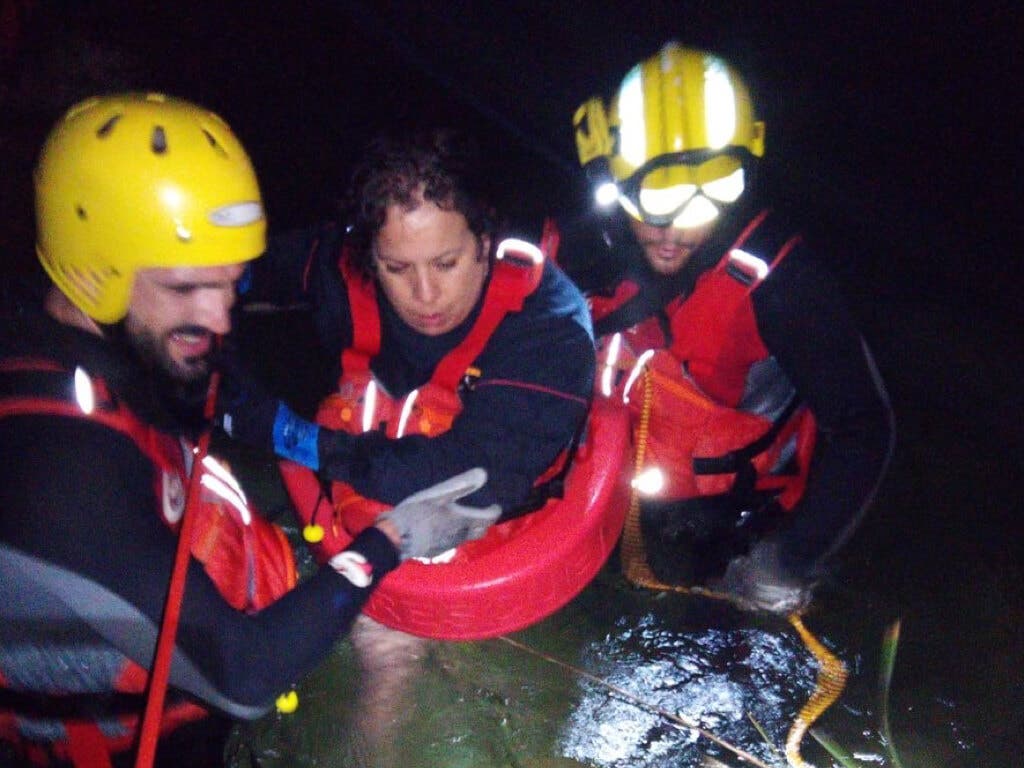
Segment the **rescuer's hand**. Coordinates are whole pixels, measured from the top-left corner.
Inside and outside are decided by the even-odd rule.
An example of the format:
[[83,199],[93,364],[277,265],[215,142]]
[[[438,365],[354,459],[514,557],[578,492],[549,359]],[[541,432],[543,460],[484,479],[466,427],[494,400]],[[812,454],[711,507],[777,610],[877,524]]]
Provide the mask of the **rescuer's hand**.
[[272,450],[280,456],[314,469],[319,467],[319,459],[317,447],[319,427],[295,414],[286,404],[271,395],[259,380],[242,365],[231,348],[226,344],[217,362],[223,378],[217,404],[217,421],[228,435],[254,447]]
[[487,479],[486,471],[481,468],[474,468],[410,496],[377,518],[378,525],[394,525],[400,540],[400,556],[402,560],[412,557],[432,557],[448,550],[467,540],[481,538],[502,512],[500,506],[494,505],[484,508],[468,507],[455,502],[483,487]]
[[784,615],[802,611],[811,600],[812,585],[806,581],[786,573],[779,561],[777,541],[763,540],[752,546],[749,554],[735,558],[730,561],[720,583],[715,586],[732,596],[741,607],[751,610],[761,610]]

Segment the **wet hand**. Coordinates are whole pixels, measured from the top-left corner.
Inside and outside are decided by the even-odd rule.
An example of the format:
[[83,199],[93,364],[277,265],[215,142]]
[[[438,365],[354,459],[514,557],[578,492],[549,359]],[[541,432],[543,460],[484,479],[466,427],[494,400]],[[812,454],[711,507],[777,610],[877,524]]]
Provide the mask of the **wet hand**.
[[723,578],[713,587],[730,595],[740,607],[749,610],[759,610],[784,615],[803,611],[811,600],[812,584],[785,572],[780,563],[777,542],[764,540],[754,545],[749,554],[730,560]]

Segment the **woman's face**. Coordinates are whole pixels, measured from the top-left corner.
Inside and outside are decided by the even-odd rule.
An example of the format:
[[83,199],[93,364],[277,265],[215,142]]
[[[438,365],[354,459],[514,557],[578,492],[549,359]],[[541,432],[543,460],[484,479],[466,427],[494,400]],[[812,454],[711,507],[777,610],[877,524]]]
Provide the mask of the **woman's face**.
[[466,219],[460,212],[441,208],[432,202],[420,199],[416,207],[409,209],[396,204],[388,206],[384,223],[375,238],[373,258],[380,286],[403,321],[420,333],[430,336],[441,335],[455,328],[466,319],[480,297],[489,267],[488,255],[490,244],[488,236],[477,236],[470,229]]

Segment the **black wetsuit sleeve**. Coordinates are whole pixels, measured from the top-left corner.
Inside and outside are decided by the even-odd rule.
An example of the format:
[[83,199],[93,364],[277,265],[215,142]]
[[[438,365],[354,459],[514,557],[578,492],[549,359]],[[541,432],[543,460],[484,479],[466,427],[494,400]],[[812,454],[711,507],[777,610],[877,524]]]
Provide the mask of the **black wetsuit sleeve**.
[[[154,622],[159,624],[178,539],[162,521],[158,507],[159,472],[126,436],[85,420],[36,416],[4,418],[0,423],[0,446],[5,457],[0,495],[0,539],[22,551],[89,578],[134,605]],[[324,658],[333,642],[346,631],[373,589],[357,587],[328,567],[323,569],[259,613],[248,615],[230,607],[197,561],[192,561],[188,572],[177,641],[179,649],[190,659],[220,695],[245,706],[265,706]],[[374,585],[398,563],[394,546],[374,528],[351,545],[373,565]],[[146,666],[150,659],[134,659]]]
[[893,420],[888,398],[868,349],[831,277],[806,256],[800,245],[778,265],[752,295],[760,336],[814,415],[818,430],[806,490],[780,534],[780,554],[783,566],[795,574],[807,577],[817,576],[824,559],[843,544],[865,512],[887,468],[894,441]]
[[555,307],[541,300],[536,307],[528,304],[514,320],[506,319],[492,337],[476,364],[483,373],[471,388],[462,393],[463,408],[449,431],[435,437],[411,435],[390,441],[375,433],[338,439],[335,452],[320,455],[325,475],[351,483],[361,494],[393,504],[412,493],[474,466],[488,469],[488,485],[465,500],[476,507],[497,502],[507,514],[526,499],[532,486],[570,441],[587,413],[595,368],[594,346],[582,298],[562,275],[558,279],[570,306]]

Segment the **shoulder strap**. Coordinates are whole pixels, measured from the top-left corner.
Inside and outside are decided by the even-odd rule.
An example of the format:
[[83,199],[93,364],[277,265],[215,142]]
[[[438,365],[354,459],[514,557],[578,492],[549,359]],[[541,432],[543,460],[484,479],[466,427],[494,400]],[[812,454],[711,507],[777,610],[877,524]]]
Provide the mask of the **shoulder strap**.
[[557,263],[558,252],[561,241],[561,235],[556,222],[553,218],[547,217],[544,221],[539,246],[544,258]]
[[91,376],[80,368],[72,372],[57,362],[43,357],[14,357],[0,360],[0,418],[19,415],[48,415],[84,419],[97,423],[129,437],[139,449],[153,460],[163,464],[167,459],[156,447],[152,438],[152,431],[143,424],[134,413],[112,395],[101,378]]
[[[23,617],[34,620],[82,622],[139,665],[147,666],[151,663],[158,630],[157,625],[138,608],[98,583],[81,575],[39,559],[0,542],[0,604],[5,614],[20,606],[29,614]],[[252,719],[263,714],[267,708],[232,700],[223,695],[217,688],[180,649],[175,648],[172,680],[174,685],[232,716],[242,719]]]
[[537,246],[522,240],[505,239],[498,247],[491,277],[480,312],[477,319],[464,340],[443,358],[435,370],[431,382],[449,391],[454,391],[474,360],[479,356],[497,327],[508,313],[521,310],[526,298],[536,290],[540,283],[544,267],[544,255]]
[[771,213],[771,209],[763,209],[751,220],[728,250],[726,254],[727,258],[721,264],[729,275],[738,281],[753,288],[765,279],[768,275],[802,240],[802,235],[785,233],[785,239],[779,237],[779,233],[776,228],[762,226]]
[[639,286],[637,292],[602,318],[594,322],[594,334],[597,339],[628,329],[661,312],[664,308],[652,291],[644,290],[643,286]]
[[348,373],[359,371],[365,372],[369,370],[371,360],[380,352],[381,336],[381,326],[375,286],[372,281],[357,272],[352,266],[349,247],[343,249],[340,265],[347,289],[352,321],[353,340],[351,346],[342,352],[342,370]]

